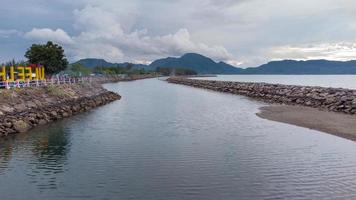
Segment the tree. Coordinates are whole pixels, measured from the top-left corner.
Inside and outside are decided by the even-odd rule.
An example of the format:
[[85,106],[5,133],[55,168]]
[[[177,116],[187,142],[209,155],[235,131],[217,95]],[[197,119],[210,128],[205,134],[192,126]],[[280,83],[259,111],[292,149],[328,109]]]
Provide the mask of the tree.
[[33,44],[27,51],[25,55],[25,56],[28,60],[29,63],[34,64],[39,64],[44,66],[47,74],[54,74],[66,69],[68,65],[68,62],[64,54],[64,50],[61,46],[50,41],[48,41],[46,45],[40,44]]
[[135,66],[131,63],[128,63],[126,66],[126,70],[129,71]]
[[80,63],[76,63],[71,65],[71,69],[77,76],[80,75],[89,75],[91,72],[91,70],[87,68]]

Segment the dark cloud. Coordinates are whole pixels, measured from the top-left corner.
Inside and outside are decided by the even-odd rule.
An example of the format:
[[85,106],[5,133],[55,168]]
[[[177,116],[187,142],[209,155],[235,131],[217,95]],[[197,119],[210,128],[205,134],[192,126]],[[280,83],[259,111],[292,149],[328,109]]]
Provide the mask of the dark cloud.
[[[296,1],[274,0],[138,0],[125,1],[121,0],[73,0],[21,0],[17,1],[3,0],[0,13],[0,48],[10,50],[1,53],[0,59],[20,58],[30,42],[39,42],[49,39],[56,40],[66,46],[70,58],[75,59],[87,56],[101,57],[113,60],[132,60],[147,61],[167,55],[178,55],[186,52],[193,51],[234,63],[244,63],[243,66],[250,66],[259,64],[271,59],[290,58],[303,58],[322,57],[336,59],[349,59],[355,56],[351,50],[340,51],[338,46],[349,46],[355,44],[356,22],[353,20],[356,14],[356,2],[351,0],[304,0]],[[16,41],[16,47],[12,44],[7,41]],[[328,51],[328,46],[334,50]],[[97,49],[108,49],[106,51]]]

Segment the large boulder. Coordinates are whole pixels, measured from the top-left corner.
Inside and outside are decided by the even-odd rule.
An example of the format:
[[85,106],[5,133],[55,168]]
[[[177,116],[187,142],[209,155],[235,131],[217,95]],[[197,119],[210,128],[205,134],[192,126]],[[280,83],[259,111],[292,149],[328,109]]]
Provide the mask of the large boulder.
[[13,126],[16,131],[22,133],[26,132],[32,127],[29,124],[22,120],[16,120],[13,122]]

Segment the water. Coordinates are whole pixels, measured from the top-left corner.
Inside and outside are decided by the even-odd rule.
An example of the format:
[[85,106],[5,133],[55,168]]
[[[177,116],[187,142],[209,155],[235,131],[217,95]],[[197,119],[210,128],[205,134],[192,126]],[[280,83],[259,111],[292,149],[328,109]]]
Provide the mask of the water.
[[356,147],[355,142],[312,130],[257,118],[255,114],[263,104],[241,96],[226,94],[178,85],[171,84],[155,79],[105,85],[108,89],[119,92],[124,97],[120,100],[92,111],[27,133],[9,137],[0,141],[0,200],[23,199],[29,200],[48,199],[94,199],[180,200],[185,199],[203,200],[268,199],[356,199]]
[[219,75],[216,77],[201,77],[196,79],[214,80],[229,81],[252,82],[278,83],[282,84],[299,85],[318,86],[339,88],[356,89],[356,75]]

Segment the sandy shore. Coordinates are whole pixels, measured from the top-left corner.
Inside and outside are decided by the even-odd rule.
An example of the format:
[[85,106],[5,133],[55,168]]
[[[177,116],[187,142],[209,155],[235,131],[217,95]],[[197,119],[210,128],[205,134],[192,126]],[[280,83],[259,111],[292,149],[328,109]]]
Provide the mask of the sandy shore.
[[273,105],[260,108],[260,112],[256,115],[262,118],[274,121],[286,123],[316,130],[331,134],[338,136],[356,141],[356,116],[338,113],[333,112],[323,111],[313,108],[298,106]]

